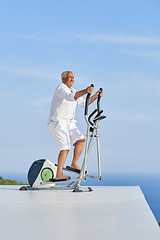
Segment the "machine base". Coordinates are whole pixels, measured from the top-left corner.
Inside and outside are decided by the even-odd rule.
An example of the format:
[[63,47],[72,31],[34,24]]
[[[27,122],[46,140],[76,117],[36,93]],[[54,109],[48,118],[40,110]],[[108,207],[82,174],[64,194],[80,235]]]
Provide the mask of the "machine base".
[[94,190],[90,187],[82,186],[84,187],[78,186],[80,187],[76,186],[78,187],[71,186],[73,187],[62,186],[56,187],[57,186],[53,187],[39,188],[34,188],[30,186],[23,186],[18,190],[20,191],[35,190],[73,190],[73,192],[90,192]]

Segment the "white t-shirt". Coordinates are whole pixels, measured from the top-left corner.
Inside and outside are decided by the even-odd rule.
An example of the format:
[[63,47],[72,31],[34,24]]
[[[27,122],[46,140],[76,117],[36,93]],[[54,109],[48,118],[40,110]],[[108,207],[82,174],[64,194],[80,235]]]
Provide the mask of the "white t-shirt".
[[74,98],[76,91],[75,89],[71,88],[71,89],[67,87],[64,83],[63,83],[59,85],[55,91],[52,101],[50,112],[50,117],[49,115],[48,123],[52,120],[73,120],[75,116],[75,111],[77,103],[80,107],[85,107],[85,99],[84,99],[81,97],[79,97],[76,101]]

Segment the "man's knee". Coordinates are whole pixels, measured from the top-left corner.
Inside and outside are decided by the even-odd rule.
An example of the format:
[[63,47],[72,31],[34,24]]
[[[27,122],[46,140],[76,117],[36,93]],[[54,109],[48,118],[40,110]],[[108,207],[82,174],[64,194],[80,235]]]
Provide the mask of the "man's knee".
[[68,149],[65,150],[61,150],[60,153],[60,154],[67,153],[67,155],[70,150]]
[[85,142],[85,138],[81,139],[75,142],[74,146],[77,144],[84,143]]

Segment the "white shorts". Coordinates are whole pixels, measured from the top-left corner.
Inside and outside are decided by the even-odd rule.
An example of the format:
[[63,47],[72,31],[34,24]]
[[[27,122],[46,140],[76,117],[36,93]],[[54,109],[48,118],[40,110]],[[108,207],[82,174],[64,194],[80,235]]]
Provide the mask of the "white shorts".
[[60,120],[56,121],[51,120],[49,124],[50,129],[57,145],[60,151],[65,150],[70,150],[71,145],[73,145],[79,140],[83,139],[84,137],[84,136],[80,131],[76,125],[76,121],[72,120],[73,121],[64,121]]

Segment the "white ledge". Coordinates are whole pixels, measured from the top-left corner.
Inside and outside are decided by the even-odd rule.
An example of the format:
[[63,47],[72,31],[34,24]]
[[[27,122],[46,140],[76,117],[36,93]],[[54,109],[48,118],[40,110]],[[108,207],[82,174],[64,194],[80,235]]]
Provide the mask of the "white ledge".
[[150,239],[159,240],[160,238],[160,230],[158,224],[149,207],[139,187],[137,186],[127,187],[112,187],[108,186],[98,187],[93,187],[93,192],[73,193],[69,191],[55,191],[51,190],[31,191],[17,191],[21,186],[4,186],[0,185],[0,233],[1,239],[10,240],[38,240],[45,239],[49,240],[54,239],[59,240],[63,239],[74,240],[80,240],[85,239],[92,240],[96,239],[105,240],[152,240]]

